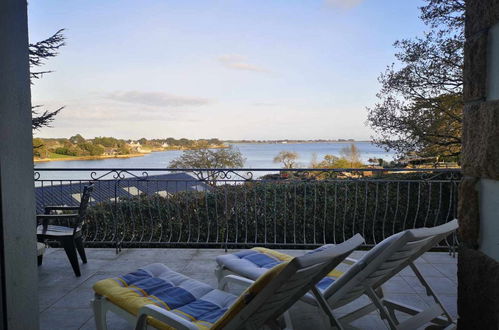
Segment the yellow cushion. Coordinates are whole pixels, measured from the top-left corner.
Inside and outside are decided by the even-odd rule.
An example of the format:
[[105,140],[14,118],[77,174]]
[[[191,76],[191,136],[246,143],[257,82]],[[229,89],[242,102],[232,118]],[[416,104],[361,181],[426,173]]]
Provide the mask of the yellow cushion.
[[[163,307],[159,302],[159,299],[155,300],[153,296],[142,296],[137,292],[118,284],[119,278],[108,278],[100,281],[94,284],[93,288],[96,293],[107,298],[111,302],[135,316],[138,315],[139,309],[145,305],[152,304]],[[148,323],[158,329],[165,330],[173,330],[175,329],[155,319],[148,317]]]
[[[141,308],[146,305],[151,304],[165,308],[167,310],[172,310],[162,300],[146,292],[137,286],[127,284],[122,278],[117,277],[102,280],[94,284],[93,288],[96,293],[107,298],[111,302],[131,314],[136,316]],[[193,319],[192,323],[200,329],[221,329],[235,316],[288,264],[288,262],[284,262],[269,270],[240,295],[222,316],[213,324]],[[169,330],[173,328],[151,317],[148,317],[148,324],[158,329]]]

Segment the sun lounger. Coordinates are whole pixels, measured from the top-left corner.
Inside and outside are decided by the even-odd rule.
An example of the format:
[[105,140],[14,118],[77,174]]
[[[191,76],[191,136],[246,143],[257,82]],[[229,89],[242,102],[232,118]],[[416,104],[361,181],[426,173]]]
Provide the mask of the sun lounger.
[[[453,326],[453,321],[450,315],[414,263],[416,259],[454,232],[458,227],[457,219],[438,227],[407,230],[396,234],[380,242],[342,274],[337,271],[331,272],[319,282],[318,287],[320,294],[324,299],[317,299],[317,295],[311,292],[301,297],[304,302],[320,307],[326,319],[333,324],[347,325],[357,319],[375,310],[379,311],[380,315],[388,324],[391,329],[413,329],[430,322],[443,326]],[[256,248],[236,253],[217,257],[218,266],[215,272],[219,281],[219,286],[223,287],[227,283],[222,279],[229,274],[235,274],[255,280],[264,273],[266,268],[283,262],[291,257],[268,249]],[[381,285],[407,267],[411,269],[425,289],[428,296],[433,298],[434,302],[429,308],[422,310],[385,298]],[[362,296],[367,296],[371,302],[346,315],[339,317],[335,315],[334,310],[357,299]],[[397,318],[396,311],[404,313],[410,317],[402,322]],[[314,249],[311,254],[316,253]]]
[[[273,329],[280,327],[279,318],[298,300],[309,291],[318,292],[315,285],[356,248],[362,243],[363,239],[359,234],[342,244],[325,249],[316,253],[294,258],[273,267],[255,281],[232,275],[223,280],[247,284],[248,288],[239,296],[213,288],[208,285],[178,273],[161,264],[152,264],[126,275],[97,282],[94,286],[95,296],[93,303],[94,312],[97,329],[103,330],[107,329],[106,320],[106,312],[111,311],[127,319],[136,325],[136,329],[145,329],[148,325],[160,329],[259,329],[266,324]],[[323,299],[318,295],[317,300]]]

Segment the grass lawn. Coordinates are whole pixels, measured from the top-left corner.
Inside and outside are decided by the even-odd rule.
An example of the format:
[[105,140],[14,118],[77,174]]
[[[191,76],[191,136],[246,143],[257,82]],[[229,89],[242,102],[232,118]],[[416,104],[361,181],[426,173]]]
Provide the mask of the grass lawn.
[[50,152],[49,155],[48,159],[55,159],[64,158],[68,159],[66,158],[72,158],[77,156],[75,156],[63,155],[55,153]]

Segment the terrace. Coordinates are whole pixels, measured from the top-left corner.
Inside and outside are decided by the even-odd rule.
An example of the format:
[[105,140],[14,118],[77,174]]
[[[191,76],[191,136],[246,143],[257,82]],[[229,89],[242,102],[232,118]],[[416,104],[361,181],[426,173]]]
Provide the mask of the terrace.
[[[51,247],[47,252],[43,265],[38,268],[40,311],[40,328],[49,330],[54,329],[95,329],[94,321],[90,301],[93,297],[92,285],[99,280],[127,273],[147,264],[158,262],[166,264],[174,270],[211,285],[216,285],[216,279],[213,272],[215,268],[215,257],[225,252],[221,249],[123,249],[118,255],[113,248],[93,248],[87,249],[88,264],[81,264],[82,277],[75,278],[63,250]],[[453,317],[457,318],[457,290],[456,259],[444,252],[429,252],[415,262]],[[419,285],[413,273],[408,269],[384,285],[387,297],[394,298],[401,302],[421,308],[425,307],[429,301],[424,292],[424,288]],[[324,328],[315,308],[301,302],[293,307],[292,320],[296,329],[310,328],[315,330]],[[375,312],[352,323],[362,329],[386,329],[387,327]],[[124,320],[110,313],[108,313],[109,330],[134,329]],[[362,301],[338,309],[338,313],[346,313],[350,307],[366,302]],[[299,255],[303,250],[282,250],[288,254]],[[352,258],[360,258],[365,251],[354,251]],[[232,292],[239,292],[235,286]],[[236,252],[230,249],[227,253]]]
[[[309,169],[283,171],[279,169],[230,169],[209,170],[192,169],[182,173],[161,169],[90,169],[57,170],[38,170],[35,174],[37,208],[51,204],[77,205],[82,186],[91,181],[95,185],[85,230],[88,264],[80,264],[82,276],[76,279],[62,248],[49,248],[38,270],[41,329],[91,329],[95,327],[90,302],[93,294],[91,287],[98,280],[126,273],[151,263],[160,262],[179,272],[215,286],[215,256],[254,246],[264,246],[282,249],[289,254],[298,255],[309,249],[328,243],[339,243],[358,232],[365,236],[367,249],[394,233],[405,229],[442,224],[455,218],[459,171],[446,169],[400,170],[353,169],[349,170]],[[451,237],[434,251],[427,253],[415,262],[453,316],[457,316],[456,300],[457,290],[456,258],[450,255],[457,241]],[[408,268],[384,285],[387,296],[417,307],[425,307],[428,300],[412,272]],[[323,326],[314,308],[300,303],[294,307],[293,322],[297,329],[312,325],[318,329]],[[382,329],[386,327],[375,312],[355,322],[359,328]],[[131,328],[124,320],[109,314],[110,330]],[[360,258],[366,251],[355,251],[352,258]],[[345,313],[353,306],[345,306],[338,312]]]
[[[459,249],[459,287],[466,290],[459,290],[459,329],[497,329],[499,310],[498,278],[499,270],[498,229],[499,155],[497,151],[499,127],[497,120],[499,109],[499,2],[490,0],[476,1],[455,4],[466,11],[464,59],[463,86],[463,127],[461,164],[464,176],[459,184],[459,204],[460,240]],[[3,55],[0,59],[0,110],[0,214],[2,246],[0,250],[0,321],[2,329],[37,329],[39,325],[39,314],[35,303],[38,296],[37,274],[40,278],[40,285],[51,286],[43,279],[44,275],[52,277],[53,282],[64,284],[62,263],[49,269],[52,262],[56,260],[57,251],[49,249],[44,267],[36,268],[35,231],[33,224],[33,206],[35,202],[32,175],[32,125],[31,116],[27,8],[27,2],[19,0],[0,1],[0,40]],[[98,244],[108,241],[117,248],[141,239],[136,236],[131,240],[120,230],[114,230],[115,235],[107,236],[106,230],[101,230],[95,240],[91,236],[89,241]],[[91,249],[89,264],[84,267],[85,277],[70,281],[88,286],[88,268],[97,266],[97,257]],[[68,289],[64,292],[42,290],[41,300],[57,302],[56,298],[48,298],[51,293],[60,298],[73,292]],[[67,317],[67,313],[50,314],[49,309],[45,309],[44,317],[51,317],[54,326],[59,315]],[[384,11],[383,19],[392,19]],[[175,241],[167,239],[165,247]],[[78,295],[75,300],[88,301]],[[388,223],[382,215],[380,223]],[[68,282],[71,275],[64,273]],[[385,235],[386,225],[380,236]],[[438,212],[433,217],[439,220]],[[373,214],[378,215],[379,207]]]

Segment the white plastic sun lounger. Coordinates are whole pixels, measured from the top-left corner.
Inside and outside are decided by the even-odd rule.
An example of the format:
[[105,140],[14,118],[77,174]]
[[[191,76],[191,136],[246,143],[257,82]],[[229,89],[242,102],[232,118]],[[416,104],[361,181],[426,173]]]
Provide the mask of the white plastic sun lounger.
[[[321,288],[319,283],[319,293],[324,299],[317,299],[317,293],[308,293],[302,297],[302,301],[317,306],[322,310],[326,320],[341,329],[357,319],[377,309],[381,317],[387,322],[390,329],[413,329],[429,323],[451,328],[455,326],[453,319],[443,305],[440,300],[414,263],[416,259],[453,233],[458,227],[457,219],[437,227],[407,230],[391,236],[378,244],[329,285]],[[434,302],[431,306],[423,310],[388,299],[383,294],[382,285],[406,267],[410,268],[424,287],[427,295],[433,298]],[[236,274],[248,277],[254,280],[262,270],[261,266],[248,261],[244,256],[246,252],[241,253],[217,256],[218,267],[215,272],[219,280],[219,284],[222,288],[225,284],[223,278],[228,274]],[[335,316],[334,310],[351,302],[364,295],[369,298],[370,303],[346,315],[339,317]],[[410,317],[402,322],[397,319],[396,310],[405,314]],[[252,255],[250,258],[257,260]]]
[[359,234],[347,241],[317,253],[298,257],[272,268],[257,280],[253,281],[232,275],[225,280],[245,284],[249,286],[239,297],[227,292],[212,288],[208,285],[177,273],[162,264],[152,264],[126,275],[97,282],[94,286],[95,296],[93,306],[97,329],[106,330],[106,312],[111,311],[127,319],[136,325],[137,330],[145,329],[151,327],[162,329],[260,329],[266,326],[273,330],[281,328],[279,318],[298,300],[309,291],[316,292],[318,301],[323,299],[314,286],[364,241]]

